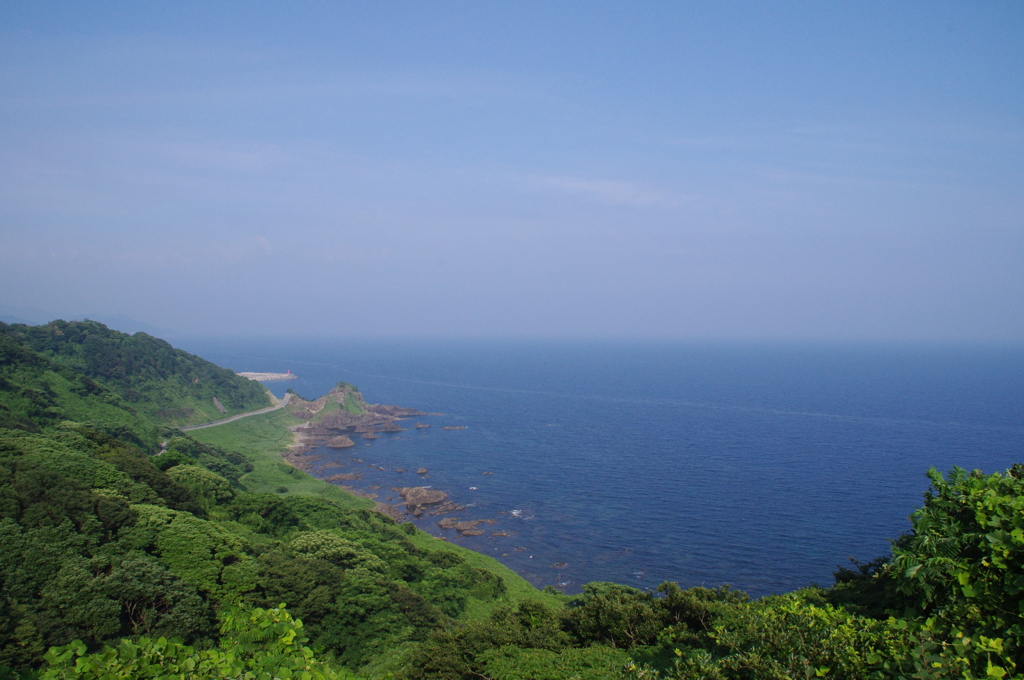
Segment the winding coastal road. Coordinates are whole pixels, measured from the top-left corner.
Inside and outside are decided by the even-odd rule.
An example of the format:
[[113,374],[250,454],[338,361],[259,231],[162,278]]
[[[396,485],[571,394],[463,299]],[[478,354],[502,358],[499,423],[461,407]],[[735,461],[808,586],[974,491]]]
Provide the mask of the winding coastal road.
[[239,414],[223,419],[197,425],[187,426],[179,428],[182,431],[189,431],[208,428],[229,423],[244,418],[271,412],[284,408],[292,399],[294,393],[287,393],[283,399],[279,401],[271,394],[271,399],[278,402],[276,405],[253,411]]

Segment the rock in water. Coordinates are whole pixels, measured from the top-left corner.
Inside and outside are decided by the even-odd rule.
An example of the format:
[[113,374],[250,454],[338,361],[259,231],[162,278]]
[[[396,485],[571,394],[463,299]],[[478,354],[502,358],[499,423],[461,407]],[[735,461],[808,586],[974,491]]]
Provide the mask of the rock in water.
[[341,436],[337,436],[330,439],[325,443],[325,446],[331,448],[343,448],[354,447],[355,444],[348,435],[342,435]]
[[326,481],[331,482],[350,481],[354,481],[362,479],[362,476],[358,473],[352,472],[354,473],[342,473],[333,475],[326,477]]
[[428,469],[421,467],[417,470],[417,474],[423,475],[428,473]]
[[411,511],[419,509],[422,514],[422,506],[440,503],[444,502],[447,498],[447,494],[443,491],[421,487],[404,487],[399,492],[400,496],[405,500],[407,508]]

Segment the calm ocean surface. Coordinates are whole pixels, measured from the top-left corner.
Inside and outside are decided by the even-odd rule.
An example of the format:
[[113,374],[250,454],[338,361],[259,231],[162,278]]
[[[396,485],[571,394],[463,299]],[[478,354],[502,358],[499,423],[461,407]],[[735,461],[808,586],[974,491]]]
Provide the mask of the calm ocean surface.
[[[433,427],[390,435],[345,451],[320,450],[327,458],[350,466],[325,472],[360,471],[365,478],[352,484],[361,490],[379,484],[382,501],[394,496],[388,486],[432,485],[468,507],[462,518],[496,520],[481,537],[463,537],[436,527],[437,516],[417,521],[422,529],[498,558],[538,586],[553,585],[574,593],[587,581],[606,580],[647,588],[669,579],[685,586],[730,584],[756,596],[831,582],[831,573],[851,556],[866,561],[887,552],[890,540],[909,528],[907,518],[927,490],[926,469],[957,466],[998,472],[1024,459],[1024,348],[978,348],[502,342],[232,341],[192,340],[178,345],[235,371],[294,371],[299,380],[267,384],[279,396],[290,386],[305,398],[319,397],[340,380],[358,384],[367,400],[448,414],[417,419]],[[429,479],[394,469],[428,467]],[[442,425],[466,425],[464,430],[442,431]]]

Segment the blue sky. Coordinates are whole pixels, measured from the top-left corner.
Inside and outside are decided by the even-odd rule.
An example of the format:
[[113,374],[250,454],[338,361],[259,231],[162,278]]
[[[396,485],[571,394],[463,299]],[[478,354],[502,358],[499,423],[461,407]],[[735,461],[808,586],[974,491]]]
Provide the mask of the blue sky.
[[1022,342],[1024,331],[1024,3],[124,3],[6,3],[0,15],[0,307],[35,307],[66,316],[84,313],[120,314],[188,334],[291,334],[333,336],[571,337]]

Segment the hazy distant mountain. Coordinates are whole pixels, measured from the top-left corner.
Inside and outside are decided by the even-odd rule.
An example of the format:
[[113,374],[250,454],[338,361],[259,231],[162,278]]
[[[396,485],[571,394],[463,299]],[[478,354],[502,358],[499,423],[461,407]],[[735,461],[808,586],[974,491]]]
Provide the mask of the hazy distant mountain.
[[38,325],[46,323],[58,317],[53,315],[49,312],[35,308],[3,305],[0,305],[0,321],[8,323],[23,323],[33,325]]
[[57,319],[62,319],[66,321],[90,319],[104,324],[109,328],[130,334],[141,332],[161,338],[172,337],[176,335],[175,331],[146,323],[125,315],[117,314],[94,313],[86,314],[69,314],[43,310],[36,308],[5,305],[0,305],[0,321],[7,323],[19,323],[31,325],[42,325]]

